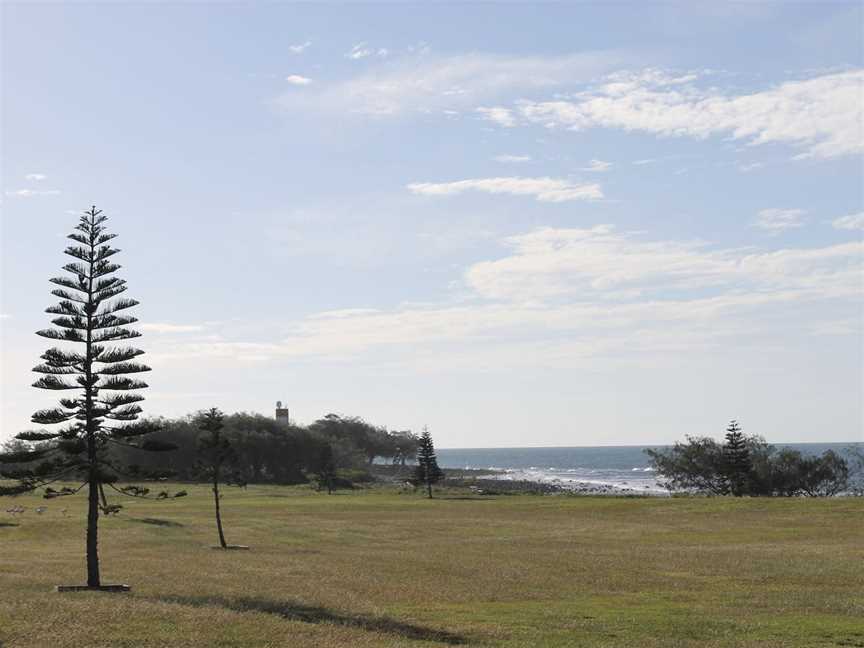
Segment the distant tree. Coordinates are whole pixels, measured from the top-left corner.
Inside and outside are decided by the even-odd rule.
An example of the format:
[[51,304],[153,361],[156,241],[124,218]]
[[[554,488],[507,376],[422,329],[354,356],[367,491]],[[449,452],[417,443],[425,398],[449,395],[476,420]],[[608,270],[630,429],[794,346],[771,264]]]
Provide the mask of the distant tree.
[[661,485],[671,491],[679,490],[705,492],[716,495],[724,494],[726,490],[726,483],[724,478],[722,446],[709,437],[694,437],[686,436],[686,442],[677,442],[670,448],[646,449],[645,453],[650,457],[653,467],[659,478],[665,480]]
[[395,431],[390,433],[394,447],[393,456],[393,463],[405,466],[408,460],[413,460],[416,456],[419,442],[419,438],[410,431]]
[[849,484],[849,478],[850,472],[848,462],[832,450],[828,450],[818,457],[809,457],[805,459],[804,464],[805,472],[802,479],[802,490],[804,494],[814,497],[832,496],[845,491]]
[[748,445],[745,437],[737,421],[732,420],[727,428],[723,448],[723,471],[726,483],[726,491],[734,496],[739,497],[748,493],[749,487],[749,479],[752,467]]
[[428,497],[432,499],[432,485],[441,480],[444,476],[443,471],[439,468],[432,439],[428,428],[424,428],[419,440],[417,454],[417,465],[414,474],[414,481],[420,484],[425,484],[427,491]]
[[860,496],[864,495],[864,444],[859,443],[851,445],[846,449],[846,454],[850,457],[849,474],[849,487],[851,492]]
[[[806,456],[794,448],[777,449],[757,436],[742,436],[747,453],[747,472],[738,479],[746,483],[746,493],[752,496],[830,496],[846,491],[850,485],[850,466],[845,458],[830,450],[819,456]],[[671,448],[651,449],[646,450],[662,485],[670,491],[687,491],[704,492],[719,495],[732,493],[727,447],[710,438],[687,437],[686,443],[676,443]]]
[[211,483],[214,497],[216,522],[220,547],[224,549],[228,548],[224,534],[221,515],[219,486],[222,480],[228,476],[227,472],[236,462],[237,456],[229,440],[223,435],[224,415],[218,408],[212,408],[204,412],[201,412],[196,419],[196,426],[206,434],[199,438],[198,447],[199,462],[198,467],[198,472]]
[[[116,512],[116,504],[109,507],[104,497],[103,485],[112,485],[124,471],[109,454],[110,446],[153,451],[173,449],[172,445],[142,439],[157,427],[148,422],[121,424],[137,420],[143,395],[130,392],[148,387],[145,382],[124,376],[149,371],[149,367],[133,361],[144,352],[135,348],[110,346],[116,341],[138,337],[141,333],[124,327],[137,321],[135,317],[117,313],[138,305],[136,300],[116,297],[127,290],[125,280],[112,276],[120,267],[110,259],[120,251],[106,244],[117,235],[108,233],[103,225],[107,217],[94,207],[82,215],[75,231],[67,237],[76,243],[67,247],[64,253],[77,260],[62,267],[70,276],[51,277],[50,282],[58,286],[51,292],[61,300],[45,311],[57,316],[51,322],[57,327],[38,331],[40,336],[63,343],[83,344],[83,352],[53,347],[40,356],[43,362],[32,370],[43,375],[32,386],[53,391],[76,391],[75,397],[59,399],[60,407],[40,410],[33,414],[31,421],[40,425],[69,424],[57,432],[31,431],[19,433],[16,439],[36,445],[0,454],[4,475],[18,480],[18,485],[4,489],[6,494],[26,492],[62,479],[81,477],[85,481],[76,489],[46,490],[45,497],[71,494],[88,485],[88,507],[86,541],[87,587],[101,587],[98,547],[98,522],[101,497],[104,513]],[[9,470],[9,464],[17,464],[19,468]]]
[[337,476],[337,467],[333,449],[329,442],[322,442],[313,467],[313,473],[318,485],[319,489],[326,487],[328,494],[332,494],[334,481]]

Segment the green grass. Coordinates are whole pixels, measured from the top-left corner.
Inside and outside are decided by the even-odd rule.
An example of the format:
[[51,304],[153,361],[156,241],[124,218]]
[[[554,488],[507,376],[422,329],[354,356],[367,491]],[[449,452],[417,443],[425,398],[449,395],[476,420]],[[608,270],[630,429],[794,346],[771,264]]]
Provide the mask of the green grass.
[[[216,540],[208,489],[183,485],[190,497],[164,502],[127,499],[118,517],[100,520],[103,582],[131,584],[132,594],[54,593],[56,584],[82,584],[84,577],[84,497],[42,500],[34,496],[0,499],[0,639],[4,647],[189,646],[445,646],[450,645],[606,647],[780,647],[864,646],[864,500],[860,499],[666,499],[510,496],[471,499],[451,491],[432,501],[384,489],[326,496],[303,488],[257,487],[226,490],[223,508],[228,542],[252,546],[250,551],[221,552],[209,548]],[[29,510],[16,519],[2,511],[19,503]],[[32,511],[41,504],[49,507],[41,517]]]

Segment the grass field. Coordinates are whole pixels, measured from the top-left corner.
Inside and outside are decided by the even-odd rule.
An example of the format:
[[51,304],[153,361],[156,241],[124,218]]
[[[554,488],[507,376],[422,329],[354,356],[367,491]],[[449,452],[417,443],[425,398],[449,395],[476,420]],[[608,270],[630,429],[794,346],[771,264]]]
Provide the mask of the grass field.
[[[511,496],[478,498],[451,491],[432,501],[383,489],[326,496],[304,488],[258,487],[226,490],[223,509],[229,543],[249,544],[252,550],[224,552],[208,548],[216,541],[208,489],[183,485],[190,497],[164,502],[125,499],[121,515],[100,521],[103,582],[131,584],[132,594],[54,593],[56,584],[82,584],[84,577],[84,497],[45,501],[33,495],[0,501],[0,641],[5,647],[188,646],[445,646],[449,645],[631,647],[726,646],[864,646],[864,499],[665,499]],[[16,504],[29,509],[17,518],[2,512]],[[32,510],[41,504],[50,508],[40,516]]]

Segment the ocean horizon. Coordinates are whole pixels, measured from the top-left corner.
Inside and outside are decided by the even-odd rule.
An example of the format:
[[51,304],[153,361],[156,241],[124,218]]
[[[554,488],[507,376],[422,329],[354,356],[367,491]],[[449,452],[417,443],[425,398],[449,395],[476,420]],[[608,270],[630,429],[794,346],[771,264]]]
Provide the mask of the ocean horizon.
[[[658,484],[645,449],[671,447],[667,445],[652,445],[479,448],[442,448],[437,450],[439,464],[444,468],[496,470],[503,472],[501,479],[524,480],[565,485],[580,483],[651,493],[668,492]],[[818,443],[771,443],[774,447],[796,449],[807,455],[818,455],[830,449],[844,455],[850,447],[864,445],[863,441]]]

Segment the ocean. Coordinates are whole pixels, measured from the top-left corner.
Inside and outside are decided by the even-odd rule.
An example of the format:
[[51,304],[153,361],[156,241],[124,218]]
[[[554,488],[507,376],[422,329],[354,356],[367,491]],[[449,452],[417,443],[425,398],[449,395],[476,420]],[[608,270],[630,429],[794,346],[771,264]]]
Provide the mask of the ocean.
[[[668,492],[658,485],[648,457],[644,452],[645,446],[602,446],[594,447],[475,448],[471,449],[437,449],[438,464],[445,468],[478,469],[496,469],[504,472],[503,479],[527,480],[565,485],[569,483],[585,483],[649,493]],[[772,444],[779,448],[790,447],[808,455],[820,454],[829,449],[842,454],[853,442],[839,443]]]

